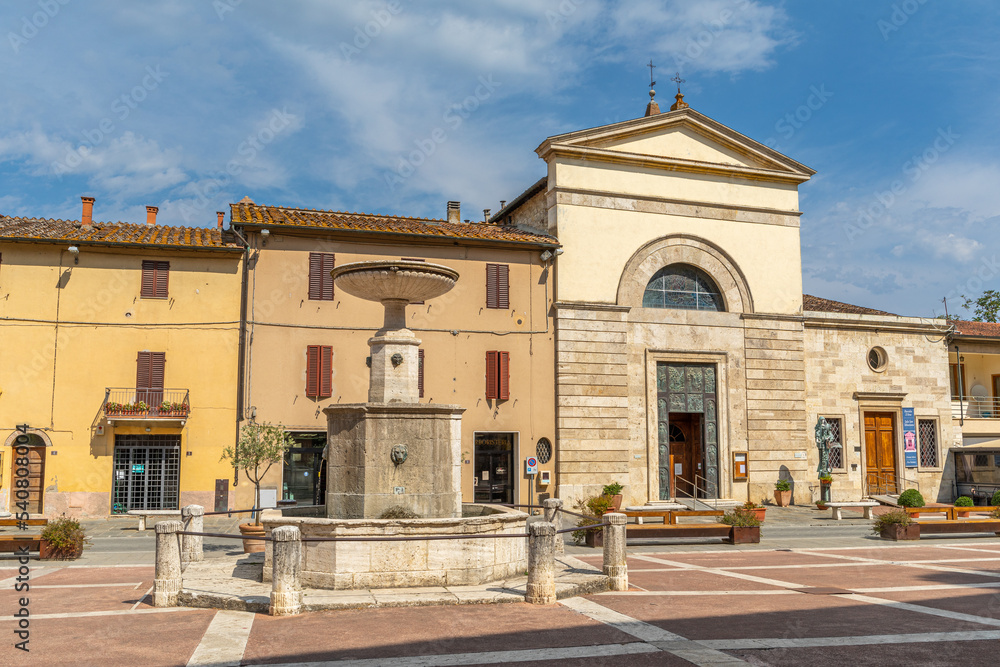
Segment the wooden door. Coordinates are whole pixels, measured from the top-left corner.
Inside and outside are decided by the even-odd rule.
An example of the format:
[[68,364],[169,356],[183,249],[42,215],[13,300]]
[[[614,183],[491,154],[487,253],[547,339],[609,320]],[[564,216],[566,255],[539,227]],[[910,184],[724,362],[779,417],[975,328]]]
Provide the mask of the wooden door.
[[896,493],[895,442],[894,413],[864,413],[865,431],[866,473],[869,489],[879,493]]
[[699,484],[697,476],[701,474],[701,420],[699,414],[671,413],[669,417],[670,429],[670,458],[672,467],[671,475],[674,480],[674,488],[676,493],[683,497],[695,497],[699,495],[695,487]]
[[[26,459],[28,474],[27,500],[16,493],[21,489],[14,488],[12,507],[16,507],[15,513],[26,511],[31,514],[41,514],[43,510],[43,489],[45,454],[45,447],[24,447],[16,446],[13,451],[11,480],[24,479],[24,475],[17,475],[17,471],[24,465]],[[26,455],[17,453],[19,451],[27,451]]]

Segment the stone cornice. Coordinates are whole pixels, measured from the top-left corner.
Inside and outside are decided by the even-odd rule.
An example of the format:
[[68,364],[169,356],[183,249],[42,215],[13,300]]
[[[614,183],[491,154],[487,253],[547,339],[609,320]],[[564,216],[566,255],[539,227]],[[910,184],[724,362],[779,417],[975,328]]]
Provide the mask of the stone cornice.
[[879,332],[909,333],[940,336],[943,340],[948,334],[947,329],[942,329],[933,322],[927,322],[918,318],[888,317],[869,315],[826,313],[807,311],[804,315],[804,327],[809,328],[818,328],[840,330],[859,330]]
[[902,402],[908,394],[905,392],[864,392],[858,391],[853,394],[854,401],[881,401]]
[[557,310],[562,309],[589,310],[619,312],[629,312],[631,307],[614,304],[591,302],[568,302],[560,301],[553,304]]

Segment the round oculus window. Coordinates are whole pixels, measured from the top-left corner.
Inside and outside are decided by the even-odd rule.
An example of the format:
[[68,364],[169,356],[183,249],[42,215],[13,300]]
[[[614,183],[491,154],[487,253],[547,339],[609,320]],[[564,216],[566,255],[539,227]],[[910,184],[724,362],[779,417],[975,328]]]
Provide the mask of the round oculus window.
[[544,437],[538,440],[536,447],[536,456],[540,464],[547,464],[551,458],[552,452],[552,447],[550,441]]
[[867,360],[869,366],[873,371],[880,372],[884,370],[887,366],[888,358],[886,351],[882,348],[877,346],[870,349],[868,353]]

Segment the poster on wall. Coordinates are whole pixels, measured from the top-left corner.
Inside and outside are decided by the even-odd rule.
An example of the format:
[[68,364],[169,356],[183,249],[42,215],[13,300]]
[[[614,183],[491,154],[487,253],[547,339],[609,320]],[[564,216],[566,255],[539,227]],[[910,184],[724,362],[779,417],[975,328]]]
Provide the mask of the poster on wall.
[[914,408],[902,408],[903,441],[904,443],[904,464],[906,468],[916,468],[918,464],[916,437],[916,428]]

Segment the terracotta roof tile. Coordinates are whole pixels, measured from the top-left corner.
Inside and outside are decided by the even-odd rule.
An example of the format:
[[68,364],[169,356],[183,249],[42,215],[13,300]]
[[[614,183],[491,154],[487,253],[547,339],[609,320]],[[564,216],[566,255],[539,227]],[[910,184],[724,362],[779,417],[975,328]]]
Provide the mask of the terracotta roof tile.
[[803,310],[808,311],[827,312],[853,314],[895,316],[894,314],[883,311],[845,303],[804,294],[803,297]]
[[63,241],[77,243],[174,246],[180,248],[200,248],[233,249],[242,247],[217,228],[181,227],[114,222],[94,223],[86,228],[77,221],[0,216],[0,239],[11,240]]
[[950,322],[955,328],[955,334],[963,336],[990,337],[1000,337],[1000,323],[953,320]]
[[546,246],[558,246],[558,240],[551,236],[510,226],[488,223],[450,223],[445,220],[346,212],[261,205],[244,201],[230,205],[232,224],[250,224],[271,227],[277,226],[424,236],[473,240],[500,243],[534,244]]

